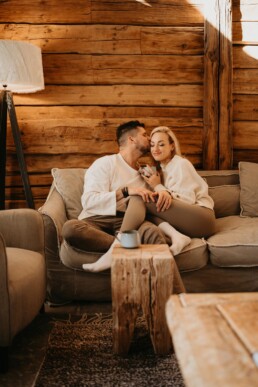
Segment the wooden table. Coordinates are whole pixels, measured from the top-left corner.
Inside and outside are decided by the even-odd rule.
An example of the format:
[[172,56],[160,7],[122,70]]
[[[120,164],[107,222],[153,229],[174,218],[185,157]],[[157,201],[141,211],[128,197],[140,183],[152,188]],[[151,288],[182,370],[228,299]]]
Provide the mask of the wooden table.
[[258,386],[258,369],[253,360],[251,352],[258,349],[258,293],[232,293],[230,294],[183,294],[171,296],[166,306],[166,314],[168,326],[172,336],[174,347],[186,385],[190,387],[220,387]]
[[168,245],[142,245],[138,248],[132,249],[126,249],[118,245],[113,248],[111,273],[112,287],[113,334],[114,352],[118,354],[126,354],[129,349],[135,326],[136,319],[139,312],[143,312],[147,321],[150,335],[155,353],[162,355],[168,353],[171,348],[171,338],[167,327],[165,315],[165,304],[171,294],[175,291],[177,292],[184,291],[184,287]]

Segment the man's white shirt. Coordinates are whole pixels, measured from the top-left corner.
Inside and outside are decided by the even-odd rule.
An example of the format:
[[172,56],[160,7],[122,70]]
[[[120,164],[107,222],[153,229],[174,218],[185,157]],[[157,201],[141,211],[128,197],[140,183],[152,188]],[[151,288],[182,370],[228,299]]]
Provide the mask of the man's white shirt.
[[97,215],[116,215],[116,211],[126,211],[126,203],[129,198],[123,198],[118,201],[116,199],[116,191],[126,186],[129,187],[143,187],[147,188],[146,184],[138,172],[138,171],[129,166],[120,153],[112,155],[106,156],[97,159],[87,170],[84,179],[84,188],[81,200],[83,209],[78,218],[78,219],[82,219]]

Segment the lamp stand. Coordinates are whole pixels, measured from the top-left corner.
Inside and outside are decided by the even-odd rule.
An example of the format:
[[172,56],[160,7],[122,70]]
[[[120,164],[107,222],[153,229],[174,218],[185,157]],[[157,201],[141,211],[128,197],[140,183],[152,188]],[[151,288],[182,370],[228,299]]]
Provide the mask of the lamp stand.
[[13,101],[13,97],[11,91],[2,91],[0,99],[0,210],[5,209],[5,188],[6,166],[6,150],[7,116],[7,110],[9,115],[16,151],[17,156],[21,175],[26,199],[27,205],[30,208],[35,208],[34,202],[30,185],[23,150],[21,141],[21,137],[16,115],[15,108]]

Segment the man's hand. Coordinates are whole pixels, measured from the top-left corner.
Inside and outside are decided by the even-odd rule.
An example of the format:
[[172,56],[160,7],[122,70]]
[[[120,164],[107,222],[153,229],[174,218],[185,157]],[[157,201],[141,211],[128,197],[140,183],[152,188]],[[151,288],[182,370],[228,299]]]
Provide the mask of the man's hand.
[[137,195],[142,197],[143,201],[148,203],[149,202],[153,202],[157,201],[154,199],[157,197],[157,193],[141,187],[137,188],[132,187],[128,187],[128,194],[131,196]]
[[158,194],[158,199],[156,205],[157,210],[158,212],[167,210],[171,205],[172,203],[172,198],[171,194],[167,191],[163,190],[165,191],[159,191]]

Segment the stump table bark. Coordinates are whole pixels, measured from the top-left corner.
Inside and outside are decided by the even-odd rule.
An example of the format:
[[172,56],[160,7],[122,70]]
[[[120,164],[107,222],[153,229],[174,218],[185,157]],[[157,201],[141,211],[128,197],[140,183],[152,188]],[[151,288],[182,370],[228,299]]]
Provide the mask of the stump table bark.
[[116,354],[124,355],[128,352],[133,334],[138,313],[142,311],[146,319],[152,343],[156,354],[163,355],[169,353],[171,346],[171,338],[167,327],[165,315],[165,304],[169,297],[173,292],[173,286],[174,272],[177,279],[177,289],[185,290],[183,285],[172,255],[169,249],[168,245],[142,245],[138,248],[134,249],[127,249],[123,248],[119,245],[114,247],[113,251],[111,272],[112,286],[113,335],[113,347]]

